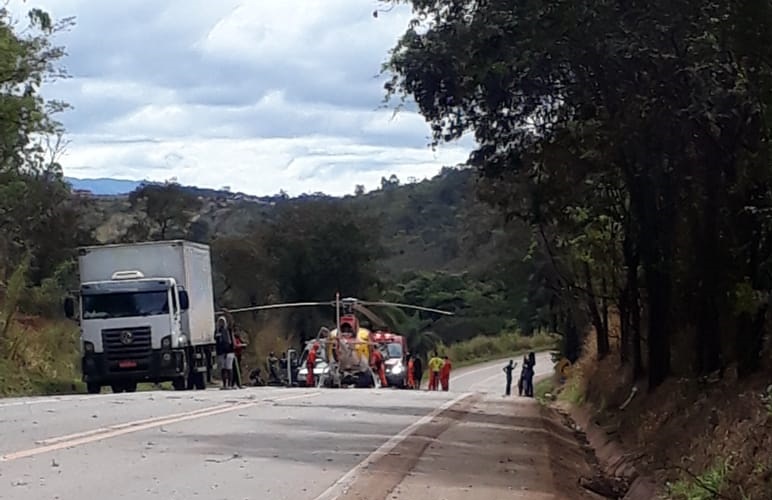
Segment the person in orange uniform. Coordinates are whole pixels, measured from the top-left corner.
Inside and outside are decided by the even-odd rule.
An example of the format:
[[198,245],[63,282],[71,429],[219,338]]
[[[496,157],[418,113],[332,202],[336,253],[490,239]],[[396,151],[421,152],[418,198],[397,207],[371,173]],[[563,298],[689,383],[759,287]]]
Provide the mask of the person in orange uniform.
[[414,358],[412,354],[408,354],[407,375],[407,383],[408,389],[415,389],[415,378],[414,374],[415,366]]
[[372,350],[371,361],[371,365],[373,369],[378,375],[380,379],[382,387],[387,387],[388,383],[385,375],[385,371],[384,360],[382,355],[379,349],[375,348]]
[[306,362],[307,373],[306,378],[306,384],[309,388],[315,386],[315,379],[314,370],[316,362],[317,354],[317,350],[319,346],[317,343],[314,343],[311,348],[308,355]]
[[450,374],[452,366],[449,357],[446,355],[444,358],[444,363],[442,366],[440,373],[440,380],[443,391],[449,391],[449,384]]

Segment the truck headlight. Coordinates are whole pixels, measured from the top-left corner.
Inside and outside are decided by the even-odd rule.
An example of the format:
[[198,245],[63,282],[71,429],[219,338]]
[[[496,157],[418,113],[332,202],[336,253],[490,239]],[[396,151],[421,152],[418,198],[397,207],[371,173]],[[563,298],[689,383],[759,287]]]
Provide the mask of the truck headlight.
[[179,347],[180,346],[186,346],[188,342],[188,339],[186,335],[184,334],[180,334],[178,338]]
[[94,345],[93,343],[88,341],[84,341],[84,351],[87,353],[93,353],[94,351]]
[[161,342],[161,346],[162,348],[167,349],[171,348],[171,335],[162,338]]
[[391,373],[396,375],[401,374],[403,370],[403,366],[401,364],[397,364],[393,366],[391,370]]

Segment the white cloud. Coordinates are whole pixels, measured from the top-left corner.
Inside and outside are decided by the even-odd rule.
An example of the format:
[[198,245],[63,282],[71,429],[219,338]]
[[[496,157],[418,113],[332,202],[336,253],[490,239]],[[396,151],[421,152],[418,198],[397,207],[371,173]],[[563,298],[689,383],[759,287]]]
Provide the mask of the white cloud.
[[58,39],[70,52],[64,63],[73,77],[46,88],[47,95],[69,101],[75,108],[61,117],[70,133],[71,146],[62,162],[67,176],[164,180],[175,176],[180,182],[207,187],[229,186],[253,194],[324,192],[332,194],[352,193],[356,184],[377,188],[381,178],[395,173],[402,179],[431,177],[443,167],[465,161],[472,141],[443,147],[436,153],[426,147],[429,129],[420,116],[405,110],[392,117],[392,110],[382,109],[382,78],[376,78],[382,62],[407,25],[411,13],[406,5],[373,19],[371,12],[382,5],[376,0],[169,0],[160,4],[149,0],[123,0],[119,2],[87,2],[83,0],[14,0],[14,10],[40,6],[58,17],[76,15],[78,25]]

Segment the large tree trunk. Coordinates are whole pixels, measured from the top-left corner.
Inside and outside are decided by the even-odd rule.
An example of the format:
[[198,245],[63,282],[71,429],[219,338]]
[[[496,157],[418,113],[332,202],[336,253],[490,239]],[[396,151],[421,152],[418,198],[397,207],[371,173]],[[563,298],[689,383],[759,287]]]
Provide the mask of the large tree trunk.
[[[649,391],[655,390],[669,376],[671,369],[671,348],[670,344],[672,327],[671,319],[672,283],[672,258],[673,235],[676,214],[674,209],[675,197],[675,188],[667,173],[666,161],[647,169],[643,160],[638,164],[644,167],[641,171],[634,170],[629,184],[632,205],[640,230],[638,234],[641,261],[644,272],[648,294],[648,359]],[[641,158],[646,158],[651,152]]]
[[[743,378],[755,373],[761,366],[761,356],[764,346],[764,337],[768,307],[768,303],[761,305],[755,313],[742,313],[737,320],[737,331],[735,337],[735,344],[738,367],[738,377]],[[748,216],[743,219],[746,231],[743,233],[749,235],[750,242],[749,247],[748,274],[750,278],[750,284],[754,290],[764,289],[760,274],[759,263],[769,258],[765,235],[762,235],[761,223],[754,217]]]
[[696,342],[695,349],[697,374],[704,374],[711,373],[720,368],[721,344],[719,325],[719,305],[717,299],[720,292],[718,276],[721,271],[719,255],[719,236],[718,219],[720,170],[711,164],[704,166],[705,176],[705,190],[703,204],[703,216],[702,237],[695,250],[700,274],[699,301]]
[[585,279],[586,294],[586,301],[593,325],[596,331],[596,341],[597,345],[598,359],[602,359],[608,354],[610,349],[609,344],[608,332],[603,322],[598,306],[593,286],[590,267],[588,262],[584,262],[583,267]]
[[620,362],[623,366],[629,361],[630,343],[630,309],[628,305],[628,295],[627,284],[624,289],[621,289],[618,307],[620,324],[620,335],[619,352]]

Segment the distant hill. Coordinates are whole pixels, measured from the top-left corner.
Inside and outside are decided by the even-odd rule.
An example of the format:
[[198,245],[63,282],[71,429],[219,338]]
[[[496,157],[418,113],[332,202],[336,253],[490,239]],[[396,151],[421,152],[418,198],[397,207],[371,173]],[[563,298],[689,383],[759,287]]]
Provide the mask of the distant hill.
[[[475,174],[469,169],[446,168],[431,180],[406,184],[387,182],[379,189],[366,193],[341,197],[331,197],[320,193],[308,194],[297,197],[282,195],[259,197],[230,192],[190,187],[185,187],[202,200],[203,204],[197,218],[197,229],[202,232],[196,239],[208,240],[214,237],[248,234],[253,224],[272,220],[275,205],[303,203],[318,198],[334,199],[343,206],[348,206],[378,221],[380,237],[388,253],[382,263],[392,272],[445,270],[453,272],[476,271],[488,268],[495,256],[495,248],[502,235],[500,223],[491,209],[475,200]],[[90,214],[97,239],[104,243],[115,241],[135,220],[127,195],[119,194],[100,199]],[[94,190],[94,194],[110,195]]]
[[120,195],[127,194],[133,191],[143,184],[143,181],[125,180],[120,179],[104,178],[82,179],[70,177],[65,177],[65,181],[69,183],[74,190],[84,190],[89,191],[95,195]]

